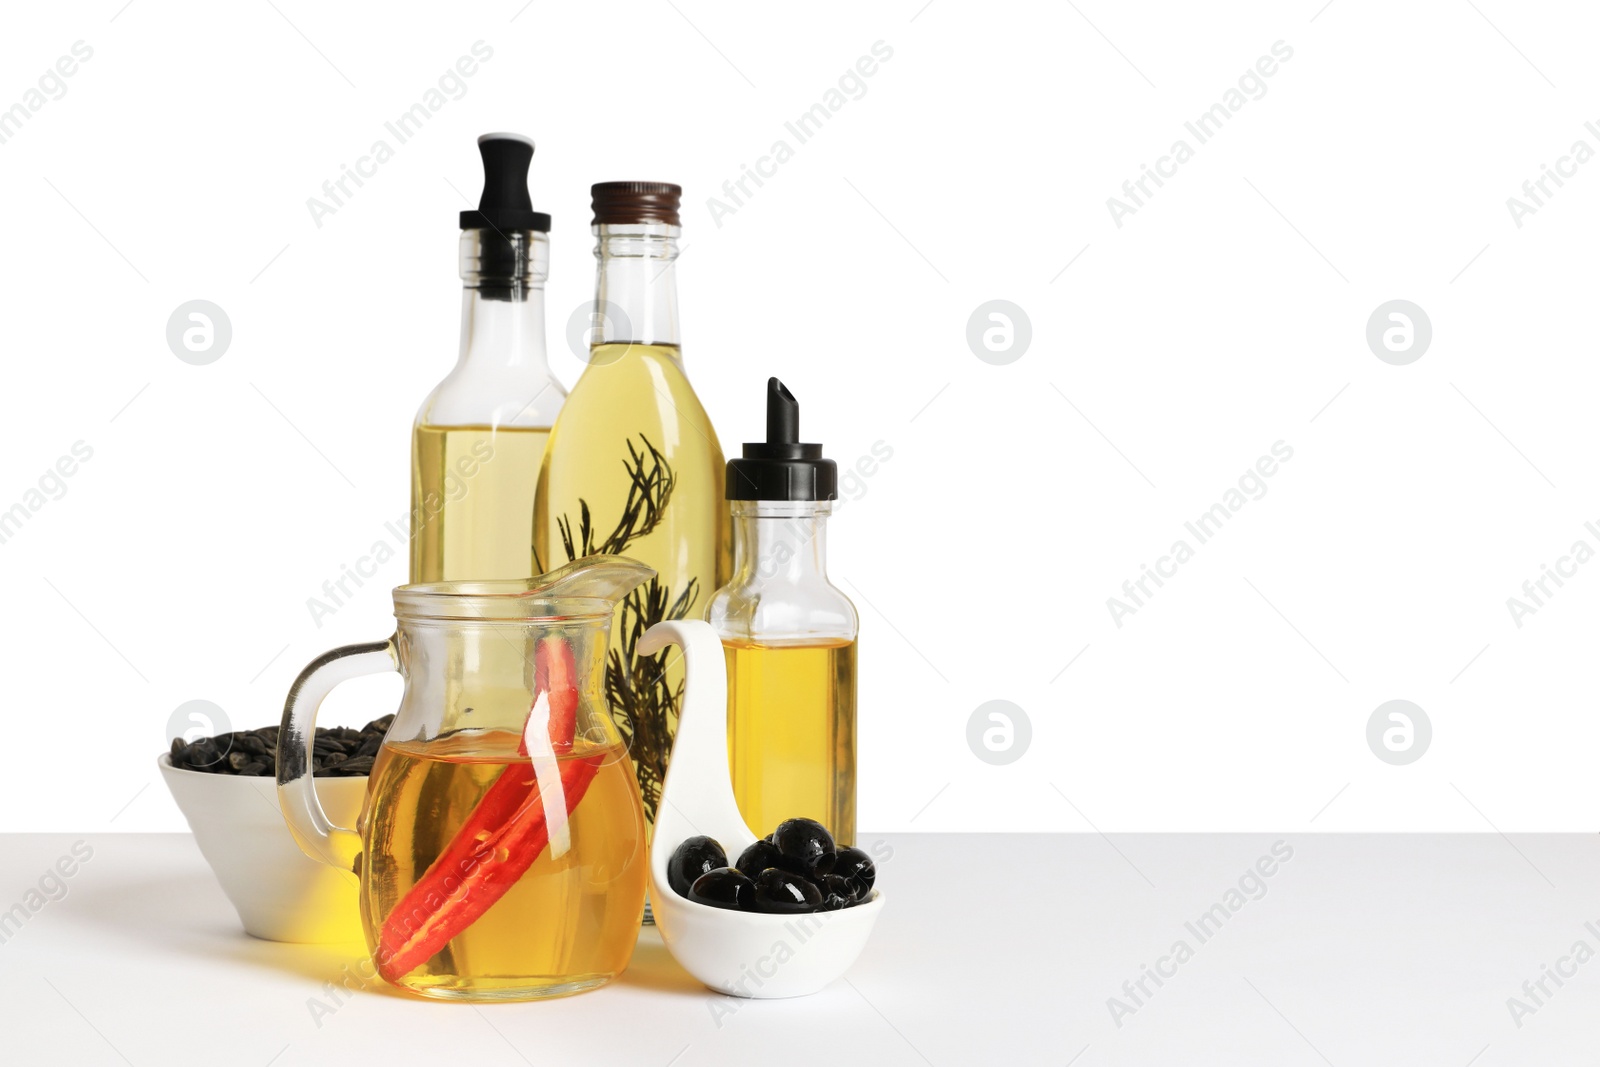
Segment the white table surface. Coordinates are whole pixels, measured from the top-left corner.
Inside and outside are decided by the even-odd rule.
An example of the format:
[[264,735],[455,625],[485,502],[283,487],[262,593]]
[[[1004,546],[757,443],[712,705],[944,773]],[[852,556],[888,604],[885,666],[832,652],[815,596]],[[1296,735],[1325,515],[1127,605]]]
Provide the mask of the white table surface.
[[[1506,1003],[1524,986],[1583,942],[1600,954],[1600,837],[1593,835],[887,835],[862,835],[895,850],[879,873],[888,904],[870,946],[848,977],[809,999],[744,1002],[712,995],[675,966],[653,931],[644,933],[627,974],[603,990],[557,1001],[480,1007],[417,1001],[373,984],[318,1021],[308,1005],[360,958],[358,947],[288,946],[246,937],[188,835],[0,835],[0,911],[19,901],[75,840],[87,840],[95,854],[25,926],[0,945],[0,1064],[394,1064],[458,1067],[530,1064],[761,1065],[1163,1064],[1495,1067],[1600,1063],[1600,957],[1577,966],[1518,1026]],[[1294,853],[1202,943],[1187,926],[1223,898],[1279,839]],[[1118,1026],[1106,1002],[1157,961],[1181,938],[1193,952]]]

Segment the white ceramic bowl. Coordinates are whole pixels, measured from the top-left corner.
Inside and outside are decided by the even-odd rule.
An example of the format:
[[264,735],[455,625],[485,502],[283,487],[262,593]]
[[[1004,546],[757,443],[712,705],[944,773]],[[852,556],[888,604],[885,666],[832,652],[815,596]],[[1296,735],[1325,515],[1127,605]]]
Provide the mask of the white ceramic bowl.
[[[213,774],[172,767],[169,754],[158,759],[161,774],[195,836],[197,844],[249,934],[267,940],[300,943],[329,943],[363,941],[355,875],[306,857],[291,835],[280,809],[274,778]],[[315,791],[331,818],[340,825],[355,826],[369,781],[366,777],[316,778]]]
[[692,835],[710,835],[734,859],[759,837],[744,824],[733,794],[728,763],[726,677],[722,644],[706,622],[657,623],[639,641],[639,654],[652,654],[673,643],[683,646],[687,677],[686,692],[654,826],[650,870],[651,907],[666,946],[681,965],[708,987],[726,994],[759,999],[793,997],[817,992],[844,974],[859,956],[885,904],[881,892],[875,891],[869,901],[843,910],[794,915],[766,915],[714,908],[691,901],[672,890],[667,879],[667,864],[677,845]]

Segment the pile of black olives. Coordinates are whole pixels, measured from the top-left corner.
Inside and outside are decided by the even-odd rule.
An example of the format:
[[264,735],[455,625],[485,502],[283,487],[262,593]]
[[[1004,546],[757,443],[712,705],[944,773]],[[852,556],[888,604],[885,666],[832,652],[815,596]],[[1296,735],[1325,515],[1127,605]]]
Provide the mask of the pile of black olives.
[[668,879],[671,889],[692,901],[712,907],[762,913],[801,913],[838,910],[866,901],[871,896],[876,874],[874,862],[863,850],[853,847],[837,847],[829,831],[814,819],[796,818],[782,822],[772,834],[746,848],[735,863],[729,866],[725,851],[717,841],[707,836],[691,836],[675,849],[668,864]]

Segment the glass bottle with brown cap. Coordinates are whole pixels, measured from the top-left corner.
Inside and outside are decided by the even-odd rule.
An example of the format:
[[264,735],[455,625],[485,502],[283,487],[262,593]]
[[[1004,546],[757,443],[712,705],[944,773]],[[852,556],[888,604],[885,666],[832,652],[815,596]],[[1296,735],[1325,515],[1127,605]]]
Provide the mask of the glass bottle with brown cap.
[[727,581],[730,571],[729,515],[723,501],[724,456],[713,428],[685,373],[680,344],[675,273],[681,189],[676,185],[652,182],[607,182],[591,187],[598,276],[588,362],[554,424],[536,489],[534,543],[547,567],[595,553],[622,553],[655,569],[657,577],[622,599],[604,672],[606,693],[634,762],[647,819],[653,824],[682,697],[685,671],[668,653],[642,657],[635,652],[638,639],[652,624],[666,619],[703,618],[712,593]]

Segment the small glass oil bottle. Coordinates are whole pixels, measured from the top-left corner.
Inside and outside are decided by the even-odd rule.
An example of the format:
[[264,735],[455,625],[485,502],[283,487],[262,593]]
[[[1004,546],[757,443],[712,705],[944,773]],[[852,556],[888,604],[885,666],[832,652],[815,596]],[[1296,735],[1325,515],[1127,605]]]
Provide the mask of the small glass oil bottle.
[[724,644],[728,674],[730,765],[735,796],[745,822],[758,834],[770,833],[783,819],[809,816],[825,825],[841,845],[855,843],[856,646],[858,619],[852,603],[826,578],[825,527],[837,494],[837,468],[818,445],[799,442],[799,404],[780,380],[768,381],[767,442],[744,444],[742,457],[727,462],[726,491],[733,519],[734,569],[731,581],[713,596],[708,617]]

